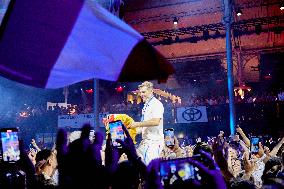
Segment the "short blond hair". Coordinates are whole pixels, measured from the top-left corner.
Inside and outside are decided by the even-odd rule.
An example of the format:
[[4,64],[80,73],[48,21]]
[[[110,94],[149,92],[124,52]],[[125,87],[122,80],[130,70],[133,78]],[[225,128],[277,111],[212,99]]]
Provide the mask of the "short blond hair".
[[143,87],[147,87],[147,89],[153,90],[153,83],[148,81],[146,81],[144,82],[138,86],[138,90],[139,89]]

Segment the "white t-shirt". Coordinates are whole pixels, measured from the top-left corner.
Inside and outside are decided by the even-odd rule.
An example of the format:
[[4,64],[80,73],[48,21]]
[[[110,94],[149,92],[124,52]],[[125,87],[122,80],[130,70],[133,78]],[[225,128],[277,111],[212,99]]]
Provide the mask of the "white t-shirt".
[[262,177],[265,167],[265,163],[262,161],[266,158],[266,154],[265,154],[260,158],[255,159],[256,167],[253,173],[252,172],[252,176],[254,179],[254,184],[258,187],[256,188],[261,188],[263,183],[262,182]]
[[159,100],[154,97],[152,97],[149,101],[145,103],[142,112],[142,120],[140,121],[147,121],[153,118],[161,118],[160,122],[158,126],[148,127],[142,127],[142,139],[145,140],[164,140],[163,129],[163,119],[164,109],[163,105]]

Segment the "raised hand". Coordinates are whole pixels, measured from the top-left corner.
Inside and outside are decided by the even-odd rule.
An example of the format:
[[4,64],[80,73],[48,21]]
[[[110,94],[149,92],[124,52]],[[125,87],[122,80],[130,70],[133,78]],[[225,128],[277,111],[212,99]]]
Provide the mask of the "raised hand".
[[123,141],[119,139],[116,140],[117,142],[121,144],[122,147],[128,158],[129,159],[137,159],[138,157],[134,143],[128,131],[124,125],[122,127],[126,137],[124,141]]
[[250,140],[249,139],[240,127],[236,127],[236,131],[240,134],[243,140],[247,147],[251,146],[250,145]]
[[243,155],[243,157],[244,169],[246,173],[252,173],[254,170],[256,166],[255,162],[251,160],[249,160],[249,155],[246,151]]
[[259,145],[259,152],[258,153],[259,157],[261,157],[265,154],[264,149],[260,141],[258,145]]
[[80,138],[74,141],[67,146],[67,133],[63,130],[59,130],[57,137],[57,142],[56,146],[57,150],[58,168],[59,172],[59,184],[60,188],[107,188],[109,183],[108,184],[107,177],[108,179],[107,173],[101,162],[100,152],[103,139],[102,135],[96,133],[94,143],[92,144],[89,138],[90,131],[91,129],[90,125],[87,124],[83,126],[81,136]]
[[220,131],[218,135],[219,138],[223,138],[224,136],[224,132],[222,131]]
[[226,143],[222,142],[219,138],[215,138],[214,141],[212,148],[213,150],[214,158],[216,162],[220,168],[221,171],[223,176],[224,176],[225,180],[228,181],[233,177],[232,173],[229,170],[228,163],[224,156],[223,151],[223,150],[225,147]]
[[137,171],[138,171],[140,175],[142,180],[144,180],[146,179],[147,169],[146,165],[142,162],[140,157],[137,154],[135,146],[131,137],[128,131],[124,125],[122,127],[124,131],[126,137],[124,141],[117,139],[116,141],[121,144],[123,150],[127,156],[129,161],[130,161],[137,167]]
[[159,171],[160,159],[153,159],[149,164],[147,170],[147,175],[145,187],[146,189],[150,189],[154,188],[157,189],[161,189],[163,188],[159,174],[158,175]]
[[191,163],[199,169],[201,177],[202,177],[201,182],[200,184],[205,186],[206,185],[211,187],[209,188],[220,189],[224,189],[226,188],[226,184],[218,166],[214,161],[210,155],[208,153],[201,151],[200,153],[202,157],[208,165],[208,167],[206,166],[202,163],[196,160],[190,159],[189,160],[190,164]]
[[236,127],[236,131],[240,134],[244,133],[243,132],[243,131],[240,127]]
[[35,182],[35,176],[34,178],[35,173],[35,169],[34,165],[28,155],[24,149],[23,142],[21,139],[19,142],[20,156],[20,160],[18,160],[17,164],[20,169],[21,170],[25,172],[26,174],[27,187],[30,188],[32,188],[34,186]]
[[36,150],[39,151],[41,150],[36,143],[34,139],[33,140],[32,138],[31,143]]
[[270,149],[266,146],[264,146],[264,153],[267,155],[269,155],[270,151]]
[[92,146],[91,144],[92,151],[91,151],[93,159],[95,160],[96,164],[98,164],[98,166],[102,165],[102,159],[101,154],[102,146],[104,138],[102,133],[98,132],[96,132],[94,136],[95,138],[93,144]]
[[35,157],[36,159],[36,154],[37,154],[36,150],[32,148],[32,149],[29,150],[28,154],[27,154],[29,158],[33,164],[34,166],[36,164],[36,160]]
[[110,173],[111,174],[113,174],[116,170],[120,156],[120,152],[119,152],[118,148],[114,147],[112,144],[111,134],[109,133],[108,133],[106,142],[105,157],[105,165],[107,169]]
[[255,169],[256,167],[256,163],[254,161],[250,160],[249,159],[249,153],[245,152],[244,152],[243,156],[243,160],[245,173],[243,176],[243,179],[249,180],[251,176],[251,175]]

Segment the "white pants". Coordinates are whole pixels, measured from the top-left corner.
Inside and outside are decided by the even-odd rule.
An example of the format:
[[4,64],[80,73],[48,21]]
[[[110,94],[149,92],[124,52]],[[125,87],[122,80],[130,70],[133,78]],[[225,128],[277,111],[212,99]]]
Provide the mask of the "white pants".
[[160,157],[160,154],[164,146],[164,140],[158,141],[151,140],[147,140],[143,139],[137,149],[137,153],[139,157],[140,156],[145,164],[148,165],[151,161],[152,160]]

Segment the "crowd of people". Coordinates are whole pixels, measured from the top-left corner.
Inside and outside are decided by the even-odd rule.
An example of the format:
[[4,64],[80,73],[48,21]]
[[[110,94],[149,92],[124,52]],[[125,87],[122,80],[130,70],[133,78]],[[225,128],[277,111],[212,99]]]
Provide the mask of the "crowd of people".
[[[232,137],[227,137],[221,130],[218,136],[212,137],[205,141],[200,140],[193,144],[186,146],[180,146],[176,137],[174,137],[174,146],[166,146],[166,139],[158,158],[146,163],[139,157],[132,139],[129,134],[127,129],[123,127],[126,137],[124,141],[117,141],[121,144],[122,148],[113,148],[111,141],[111,136],[108,135],[105,146],[103,142],[104,139],[102,133],[95,133],[94,137],[91,141],[89,135],[91,127],[86,124],[82,129],[81,136],[68,144],[67,133],[63,130],[58,131],[56,146],[52,149],[40,149],[37,145],[35,141],[31,141],[32,146],[26,151],[21,145],[21,158],[17,163],[17,169],[12,169],[24,174],[26,182],[22,182],[21,177],[12,177],[11,169],[7,169],[4,164],[1,164],[1,175],[0,184],[1,188],[9,187],[24,188],[23,185],[28,188],[131,188],[204,188],[210,186],[210,188],[239,188],[243,189],[250,188],[284,188],[284,154],[283,149],[284,137],[278,140],[259,141],[258,146],[258,151],[251,152],[251,141],[241,128],[237,128],[237,134]],[[166,162],[171,162],[171,160],[175,162],[175,167],[171,166],[167,177],[162,177],[161,172],[161,166]],[[189,165],[195,168],[191,171],[177,163],[181,160]],[[186,174],[194,174],[187,178]]]
[[[138,88],[144,104],[142,109],[141,118],[129,121],[124,121],[124,116],[114,122],[107,119],[105,123],[106,129],[106,139],[101,132],[91,132],[91,127],[88,123],[83,126],[81,132],[76,133],[77,137],[70,135],[63,129],[58,130],[55,146],[51,149],[40,149],[33,139],[30,148],[26,151],[22,142],[20,146],[20,159],[14,164],[1,162],[0,188],[97,188],[128,189],[143,188],[147,189],[206,188],[219,189],[232,188],[249,189],[272,188],[279,189],[284,187],[284,137],[275,140],[253,135],[249,136],[240,127],[236,127],[236,134],[228,136],[221,130],[217,136],[209,137],[202,141],[200,137],[195,143],[180,145],[172,129],[163,130],[164,105],[153,95],[153,83],[144,81]],[[134,144],[136,134],[142,134],[142,141],[138,144]],[[135,135],[129,134],[130,130],[135,131]]]
[[[219,105],[228,104],[229,102],[228,96],[201,96],[194,94],[192,94],[192,95],[188,97],[184,96],[181,96],[182,100],[182,103],[172,103],[172,101],[167,99],[161,99],[161,100],[166,108],[167,107],[171,109],[174,108],[188,106],[214,106]],[[245,96],[242,99],[241,96],[235,96],[235,100],[234,98],[236,104],[240,104],[249,103],[247,104],[256,103],[268,103],[275,102],[284,101],[283,94],[284,96],[284,92],[279,92],[279,94],[275,94],[266,92],[258,93],[247,92]],[[115,103],[111,102],[113,103],[107,103],[103,105],[102,106],[101,111],[109,112],[110,111],[120,112],[127,111],[134,111],[140,108],[140,104],[133,103],[129,102],[119,102]]]
[[[93,113],[93,105],[87,104],[86,105],[78,104],[68,105],[67,107],[61,106],[57,104],[55,106],[46,108],[46,104],[39,105],[25,104],[20,107],[10,110],[6,111],[5,114],[0,114],[0,116],[6,119],[11,118],[21,119],[29,117],[42,116],[47,116],[51,114],[62,115],[71,115]],[[190,106],[215,106],[227,104],[229,103],[228,96],[202,96],[194,94],[188,96],[181,96],[182,100],[182,103],[172,103],[172,101],[167,99],[160,99],[164,105],[166,110],[170,115],[172,110],[179,107]],[[284,101],[284,93],[281,89],[278,94],[268,93],[269,92],[255,93],[249,92],[242,99],[239,95],[235,97],[235,104],[247,104],[256,103],[258,104],[275,102]],[[133,103],[124,101],[120,102],[121,101],[116,102],[115,98],[111,101],[100,105],[100,112],[116,112],[114,113],[123,112],[137,112],[141,109],[142,103],[138,104],[134,101]]]

